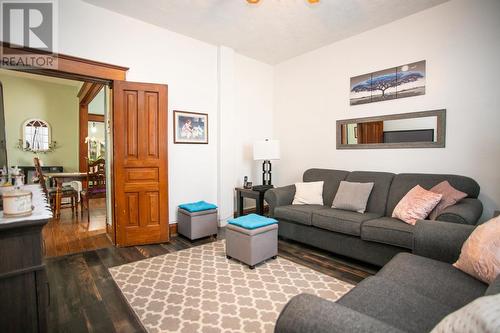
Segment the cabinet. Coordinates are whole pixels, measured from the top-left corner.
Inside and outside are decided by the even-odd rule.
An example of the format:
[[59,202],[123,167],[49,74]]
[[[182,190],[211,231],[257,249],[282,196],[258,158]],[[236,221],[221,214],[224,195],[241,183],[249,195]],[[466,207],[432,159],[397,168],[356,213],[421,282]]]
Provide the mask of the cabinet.
[[43,262],[42,239],[41,230],[48,220],[38,220],[24,221],[5,223],[0,223],[0,332],[47,332],[47,315],[50,298],[48,281],[45,266]]

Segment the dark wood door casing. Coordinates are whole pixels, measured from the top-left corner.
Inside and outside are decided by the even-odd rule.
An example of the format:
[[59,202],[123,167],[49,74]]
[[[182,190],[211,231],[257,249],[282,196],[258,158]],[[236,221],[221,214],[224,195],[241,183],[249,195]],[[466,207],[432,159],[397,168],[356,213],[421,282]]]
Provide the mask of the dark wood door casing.
[[116,241],[118,246],[125,246],[165,242],[169,240],[168,217],[168,155],[167,96],[168,90],[166,85],[129,82],[123,81],[113,81],[114,112],[113,117],[114,154],[113,175]]
[[375,122],[371,122],[361,123],[357,124],[358,130],[358,144],[379,143],[383,143],[383,121],[377,121]]

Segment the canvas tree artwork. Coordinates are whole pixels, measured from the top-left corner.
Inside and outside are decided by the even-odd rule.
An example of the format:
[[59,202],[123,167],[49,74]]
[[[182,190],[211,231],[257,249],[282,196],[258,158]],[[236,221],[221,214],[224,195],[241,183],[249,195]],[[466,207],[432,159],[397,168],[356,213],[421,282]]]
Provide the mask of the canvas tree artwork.
[[350,93],[350,104],[355,105],[401,98],[416,96],[425,94],[426,60],[417,62],[354,77],[351,78]]

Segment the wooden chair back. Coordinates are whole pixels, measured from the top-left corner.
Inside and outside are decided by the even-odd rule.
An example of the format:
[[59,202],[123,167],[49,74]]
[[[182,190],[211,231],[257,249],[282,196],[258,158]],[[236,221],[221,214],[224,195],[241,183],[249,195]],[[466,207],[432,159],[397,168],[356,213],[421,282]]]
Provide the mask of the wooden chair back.
[[103,159],[99,159],[90,163],[89,163],[87,159],[87,194],[91,197],[105,197],[106,191],[106,183],[105,160]]
[[38,179],[38,181],[41,186],[43,191],[47,198],[48,201],[49,199],[49,195],[45,178],[43,174],[39,159],[38,157],[34,157],[35,175]]

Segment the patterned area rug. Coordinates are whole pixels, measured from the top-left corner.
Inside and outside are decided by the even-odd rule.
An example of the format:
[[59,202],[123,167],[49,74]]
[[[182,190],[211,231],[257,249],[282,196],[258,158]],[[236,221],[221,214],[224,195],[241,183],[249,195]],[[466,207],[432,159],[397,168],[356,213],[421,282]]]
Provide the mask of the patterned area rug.
[[314,294],[335,301],[354,286],[279,257],[258,266],[253,270],[234,260],[227,260],[225,256],[225,241],[219,241],[189,249],[111,268],[110,273],[147,330],[151,332],[273,332],[275,322],[280,312],[289,299],[300,293]]

